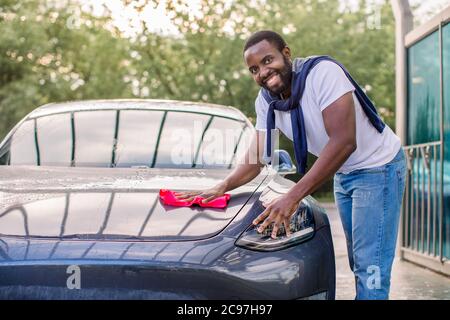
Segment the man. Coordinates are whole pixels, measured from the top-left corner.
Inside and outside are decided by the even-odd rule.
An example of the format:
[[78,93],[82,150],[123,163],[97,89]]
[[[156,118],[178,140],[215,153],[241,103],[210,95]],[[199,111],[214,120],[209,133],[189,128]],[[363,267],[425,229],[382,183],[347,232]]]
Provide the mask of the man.
[[[301,200],[313,192],[333,174],[335,199],[341,218],[346,238],[350,266],[355,275],[356,287],[356,299],[387,299],[389,294],[391,269],[395,252],[398,225],[405,180],[405,160],[400,141],[390,128],[381,121],[370,101],[343,67],[335,61],[326,57],[292,60],[290,50],[280,35],[272,31],[258,31],[247,40],[244,49],[244,60],[256,83],[262,87],[255,102],[257,117],[256,126],[257,136],[245,157],[247,161],[255,151],[261,156],[265,133],[276,127],[294,142],[296,159],[302,172],[305,168],[305,156],[306,150],[319,157],[316,162],[288,193],[264,205],[266,209],[253,222],[261,233],[268,225],[273,224],[272,238],[276,238],[280,225],[289,225],[289,220]],[[180,198],[189,200],[196,195],[202,195],[209,201],[224,193],[250,181],[259,174],[262,161],[254,164],[244,160],[222,183],[209,190],[181,193]],[[266,155],[271,151],[270,135],[266,137]]]

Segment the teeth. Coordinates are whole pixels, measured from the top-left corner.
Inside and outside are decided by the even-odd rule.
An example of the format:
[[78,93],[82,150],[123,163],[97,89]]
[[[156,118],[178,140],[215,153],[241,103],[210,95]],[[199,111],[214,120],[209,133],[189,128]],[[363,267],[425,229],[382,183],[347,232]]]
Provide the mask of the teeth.
[[268,84],[272,83],[275,79],[277,75],[272,75],[267,81],[266,79],[266,84]]

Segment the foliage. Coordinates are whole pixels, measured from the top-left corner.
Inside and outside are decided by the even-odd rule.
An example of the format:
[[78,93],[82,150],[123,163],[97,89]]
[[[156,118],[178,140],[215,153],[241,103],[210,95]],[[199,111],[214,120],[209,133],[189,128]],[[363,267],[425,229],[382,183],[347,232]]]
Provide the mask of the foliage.
[[[191,1],[165,1],[165,9],[176,31],[172,34],[161,34],[151,30],[152,20],[141,20],[141,29],[132,37],[124,37],[122,31],[115,25],[111,14],[100,16],[93,14],[77,1],[58,1],[30,0],[22,1],[0,0],[0,137],[4,135],[17,121],[32,109],[44,103],[77,99],[141,97],[203,101],[236,106],[254,120],[254,98],[258,89],[251,79],[242,59],[242,45],[250,33],[260,29],[272,29],[284,35],[295,56],[326,54],[333,56],[344,64],[373,99],[387,122],[393,126],[394,96],[394,24],[390,6],[388,2],[381,6],[380,25],[376,28],[368,28],[367,23],[374,13],[367,10],[361,0],[359,9],[353,10],[338,8],[343,5],[337,0],[301,0],[297,1],[279,0],[228,1],[202,0],[193,11]],[[124,1],[123,6],[140,11],[146,6],[156,7],[158,3],[146,1]]]
[[[193,10],[192,1],[180,0],[161,2],[123,0],[123,8],[144,12],[147,5],[154,8],[165,4],[164,10],[172,23],[172,33],[154,32],[155,21],[144,19],[138,20],[138,29],[131,37],[115,24],[113,10],[104,4],[104,15],[94,15],[92,8],[74,0],[59,1],[29,0],[20,1],[0,0],[0,137],[4,136],[16,122],[37,106],[47,103],[77,99],[120,98],[153,98],[201,101],[236,106],[254,121],[254,101],[258,88],[253,82],[242,58],[242,49],[245,39],[256,30],[271,29],[283,34],[295,57],[322,54],[330,55],[341,61],[375,102],[382,115],[392,128],[394,124],[394,23],[390,5],[388,0],[376,10],[364,7],[365,1],[359,1],[359,8],[343,8],[340,0],[236,0],[230,1],[200,0]],[[283,138],[280,146],[293,154],[290,142]],[[370,24],[375,16],[377,24]]]

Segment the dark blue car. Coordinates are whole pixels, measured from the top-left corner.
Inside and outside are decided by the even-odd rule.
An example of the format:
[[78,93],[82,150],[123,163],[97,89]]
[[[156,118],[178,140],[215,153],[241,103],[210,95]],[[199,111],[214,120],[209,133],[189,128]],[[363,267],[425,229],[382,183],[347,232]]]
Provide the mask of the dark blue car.
[[[262,201],[284,194],[295,183],[282,177],[293,170],[290,157],[280,149],[278,166],[266,166],[254,181],[232,191],[228,206],[224,209],[194,207],[170,207],[163,205],[158,195],[159,189],[188,190],[212,187],[228,174],[256,131],[251,123],[239,110],[230,107],[188,102],[152,100],[104,100],[49,104],[34,110],[13,128],[0,145],[0,299],[335,299],[335,261],[329,222],[324,211],[311,196],[303,200],[291,221],[292,234],[288,237],[281,233],[277,239],[270,239],[270,229],[259,235],[251,225],[252,220],[263,211]],[[234,137],[221,144],[221,137]]]

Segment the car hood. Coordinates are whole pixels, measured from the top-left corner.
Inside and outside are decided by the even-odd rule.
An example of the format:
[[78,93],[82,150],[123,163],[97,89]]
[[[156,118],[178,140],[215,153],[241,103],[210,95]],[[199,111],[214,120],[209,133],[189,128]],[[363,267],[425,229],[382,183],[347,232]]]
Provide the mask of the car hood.
[[123,168],[74,168],[19,166],[5,166],[0,168],[0,235],[33,238],[46,238],[100,240],[133,240],[166,241],[197,240],[211,237],[223,230],[247,202],[267,175],[266,169],[252,182],[230,192],[231,197],[227,208],[221,209],[194,207],[172,207],[163,205],[159,198],[159,189],[186,190],[210,188],[227,176],[231,170],[211,169],[145,169]]

